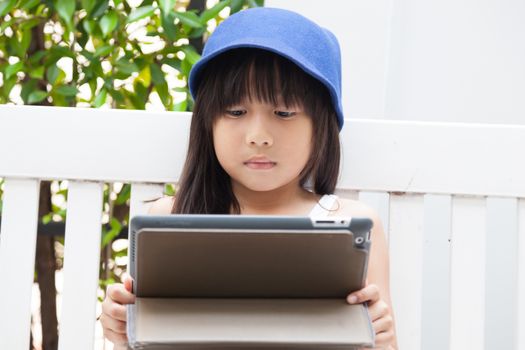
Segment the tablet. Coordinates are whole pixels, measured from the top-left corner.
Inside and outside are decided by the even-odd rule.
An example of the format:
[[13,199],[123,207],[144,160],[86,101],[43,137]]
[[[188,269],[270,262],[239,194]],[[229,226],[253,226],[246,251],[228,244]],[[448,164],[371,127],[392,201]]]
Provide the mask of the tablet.
[[262,298],[343,298],[350,293],[363,287],[366,277],[372,222],[369,218],[340,218],[330,217],[316,218],[292,216],[199,215],[198,215],[166,215],[162,216],[137,216],[131,219],[130,234],[129,269],[134,281],[134,292],[137,297]]
[[366,304],[349,305],[346,301],[347,294],[364,287],[370,244],[371,219],[365,218],[324,218],[270,216],[218,215],[166,215],[162,216],[135,216],[130,223],[129,271],[134,280],[135,303],[127,307],[127,332],[130,349],[222,350],[303,349],[330,350],[374,346],[374,333]]

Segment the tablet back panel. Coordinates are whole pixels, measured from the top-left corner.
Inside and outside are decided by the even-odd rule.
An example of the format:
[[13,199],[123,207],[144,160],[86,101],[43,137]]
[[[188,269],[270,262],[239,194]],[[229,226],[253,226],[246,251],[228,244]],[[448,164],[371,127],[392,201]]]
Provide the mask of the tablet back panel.
[[130,235],[130,272],[135,281],[134,291],[138,297],[223,298],[343,298],[351,292],[362,288],[365,280],[370,243],[369,234],[372,224],[367,218],[323,218],[317,220],[307,217],[211,215],[167,215],[162,216],[137,216],[132,219]]

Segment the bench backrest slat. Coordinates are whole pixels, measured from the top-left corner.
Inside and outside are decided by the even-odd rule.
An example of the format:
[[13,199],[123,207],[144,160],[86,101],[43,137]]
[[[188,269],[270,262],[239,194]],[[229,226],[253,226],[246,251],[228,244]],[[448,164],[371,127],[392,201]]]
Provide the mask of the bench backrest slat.
[[64,255],[63,287],[60,324],[59,345],[59,350],[76,349],[93,349],[94,335],[94,323],[96,306],[99,271],[103,192],[103,183],[71,181],[68,185],[68,201]]
[[0,234],[0,349],[25,350],[29,349],[29,343],[31,308],[31,296],[34,274],[34,269],[39,197],[39,181],[23,179],[5,179],[4,187],[3,208],[2,212],[3,216]]

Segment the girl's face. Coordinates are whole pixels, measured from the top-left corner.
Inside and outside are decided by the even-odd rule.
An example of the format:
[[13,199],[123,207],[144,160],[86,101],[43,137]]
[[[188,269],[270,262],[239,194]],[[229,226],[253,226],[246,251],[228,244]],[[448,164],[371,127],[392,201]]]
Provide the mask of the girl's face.
[[305,114],[302,107],[286,107],[280,102],[277,106],[259,101],[254,102],[246,101],[226,109],[215,121],[213,127],[213,142],[218,161],[231,178],[233,187],[242,186],[253,191],[270,191],[295,182],[299,185],[300,173],[304,168],[310,156],[312,141],[313,126],[311,117]]

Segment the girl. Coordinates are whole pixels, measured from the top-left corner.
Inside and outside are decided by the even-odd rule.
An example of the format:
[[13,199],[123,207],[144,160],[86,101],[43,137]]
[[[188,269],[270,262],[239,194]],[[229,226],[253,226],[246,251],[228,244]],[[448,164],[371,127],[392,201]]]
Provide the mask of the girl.
[[[344,122],[341,104],[341,70],[339,45],[333,34],[294,12],[268,8],[256,8],[243,11],[231,16],[218,26],[207,42],[201,59],[192,69],[189,80],[190,89],[195,102],[190,134],[190,145],[176,198],[163,198],[155,202],[150,209],[150,214],[191,213],[223,214],[368,216],[374,220],[367,286],[347,297],[348,304],[368,302],[370,315],[376,335],[376,344],[382,348],[397,349],[393,316],[389,290],[389,273],[388,252],[382,226],[375,212],[360,202],[338,198],[334,194],[339,168],[340,153],[339,132]],[[108,288],[101,318],[105,336],[119,346],[126,346],[126,305],[134,302],[130,277],[123,277],[124,284],[115,284]]]

